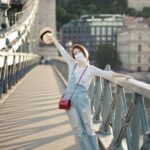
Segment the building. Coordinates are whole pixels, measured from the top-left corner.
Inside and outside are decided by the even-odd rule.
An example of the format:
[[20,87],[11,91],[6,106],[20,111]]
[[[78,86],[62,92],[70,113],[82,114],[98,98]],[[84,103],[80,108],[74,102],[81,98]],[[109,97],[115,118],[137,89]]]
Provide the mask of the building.
[[112,44],[115,46],[116,46],[116,33],[122,28],[123,24],[123,16],[118,14],[113,15],[111,14],[103,14],[99,15],[87,15],[81,16],[81,18],[80,19],[76,21],[72,21],[62,26],[60,33],[60,40],[64,47],[66,47],[67,43],[71,41],[73,43],[83,44],[89,51],[90,52],[91,60],[94,60],[94,53],[98,45],[101,44],[107,43]]
[[150,71],[150,26],[149,28],[148,24],[142,23],[138,23],[138,22],[128,26],[120,31],[117,36],[117,48],[120,59],[122,62],[122,68],[128,71]]
[[150,0],[128,0],[128,7],[130,7],[135,8],[135,9],[140,11],[145,7],[150,7]]

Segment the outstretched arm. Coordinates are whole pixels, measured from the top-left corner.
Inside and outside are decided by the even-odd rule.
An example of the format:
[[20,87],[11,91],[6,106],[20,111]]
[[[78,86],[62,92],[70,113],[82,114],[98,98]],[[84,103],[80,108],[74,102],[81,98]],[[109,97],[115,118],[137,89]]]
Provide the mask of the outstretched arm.
[[112,77],[114,78],[121,77],[125,77],[127,79],[133,79],[133,77],[128,75],[117,73],[113,72]]
[[[48,35],[49,37],[53,42],[58,49],[58,50],[63,49],[63,47],[53,35],[54,34],[49,33]],[[65,52],[67,53],[66,50]]]
[[92,69],[95,76],[106,77],[113,77],[111,78],[123,77],[127,79],[133,79],[133,77],[128,75],[117,73],[113,71],[109,71],[103,70],[94,66],[93,65]]
[[53,35],[52,33],[46,33],[45,37],[46,35],[47,37],[45,38],[47,38],[54,43],[57,48],[60,52],[64,59],[68,64],[73,63],[74,65],[75,61],[67,52],[64,48]]

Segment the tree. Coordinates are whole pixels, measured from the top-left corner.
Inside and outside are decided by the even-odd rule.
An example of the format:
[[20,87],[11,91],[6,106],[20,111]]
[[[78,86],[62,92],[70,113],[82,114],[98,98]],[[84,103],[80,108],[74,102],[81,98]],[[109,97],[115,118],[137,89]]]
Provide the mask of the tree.
[[57,12],[57,29],[60,29],[61,26],[67,22],[69,22],[71,20],[72,16],[69,16],[69,15],[66,10],[62,7],[61,6],[57,6],[56,8]]
[[150,7],[144,7],[141,13],[142,15],[143,16],[147,18],[150,17]]
[[113,45],[109,44],[102,44],[98,45],[98,47],[96,53],[95,52],[96,65],[101,68],[104,69],[107,64],[108,64],[112,67],[110,68],[116,69],[120,67],[121,65],[121,61],[119,59],[118,54]]
[[132,8],[127,8],[125,13],[128,15],[134,16],[138,16],[139,14],[139,13],[136,9]]
[[127,8],[127,0],[89,0],[67,0],[63,1],[61,0],[57,0],[57,29],[59,30],[63,24],[64,24],[70,21],[71,20],[79,19],[81,15],[88,14],[99,14],[103,13],[113,14],[119,13],[120,14],[125,14],[133,16],[148,17],[150,17],[150,8],[144,8],[143,11],[137,11],[136,9],[132,8]]

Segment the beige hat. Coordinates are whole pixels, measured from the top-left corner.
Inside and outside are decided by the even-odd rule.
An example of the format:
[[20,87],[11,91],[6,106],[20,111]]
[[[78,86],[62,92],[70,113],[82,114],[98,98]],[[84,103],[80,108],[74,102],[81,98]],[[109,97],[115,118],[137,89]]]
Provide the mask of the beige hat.
[[51,39],[50,41],[46,35],[48,35],[45,33],[52,33],[52,29],[49,27],[45,27],[41,29],[40,32],[40,40],[47,44],[50,44],[51,43]]

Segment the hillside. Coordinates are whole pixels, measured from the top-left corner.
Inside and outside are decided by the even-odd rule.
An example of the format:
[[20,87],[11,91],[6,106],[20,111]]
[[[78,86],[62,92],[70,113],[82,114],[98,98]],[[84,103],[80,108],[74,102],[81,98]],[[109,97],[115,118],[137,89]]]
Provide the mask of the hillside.
[[139,12],[132,8],[127,8],[127,0],[89,0],[57,0],[57,29],[59,30],[63,24],[68,22],[73,19],[73,20],[78,19],[81,15],[90,14],[98,14],[102,13],[115,14],[115,13],[120,14],[124,14],[134,16],[150,17],[150,8],[144,8],[143,11]]

